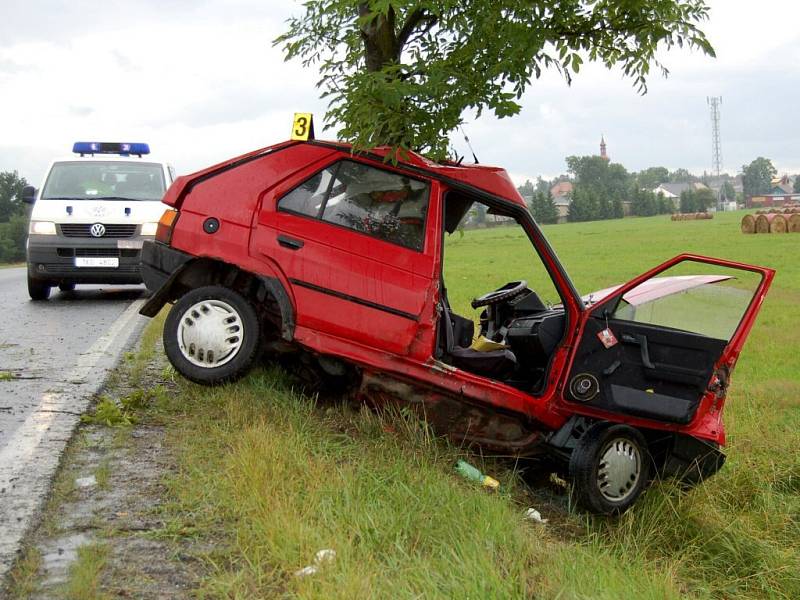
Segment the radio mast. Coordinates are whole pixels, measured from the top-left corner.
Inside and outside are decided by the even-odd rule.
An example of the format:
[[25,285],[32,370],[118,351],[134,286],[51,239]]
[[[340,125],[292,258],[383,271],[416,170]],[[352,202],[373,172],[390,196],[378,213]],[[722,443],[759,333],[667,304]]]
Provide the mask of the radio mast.
[[720,125],[722,97],[707,97],[707,102],[710,108],[712,128],[712,173],[719,179],[722,168],[722,159],[721,142]]

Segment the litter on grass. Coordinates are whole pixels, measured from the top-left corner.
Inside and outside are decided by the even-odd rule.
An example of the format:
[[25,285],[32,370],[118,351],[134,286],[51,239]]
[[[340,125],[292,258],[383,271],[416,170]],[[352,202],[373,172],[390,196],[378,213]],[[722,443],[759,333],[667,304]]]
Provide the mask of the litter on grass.
[[543,519],[541,513],[537,510],[533,508],[528,508],[525,513],[525,518],[528,520],[539,523],[544,524],[548,523],[548,519]]
[[316,552],[313,564],[298,570],[293,574],[297,577],[303,577],[313,575],[319,572],[321,567],[326,564],[331,563],[335,559],[336,553],[334,549],[323,549]]
[[485,487],[494,490],[499,489],[499,481],[491,477],[480,472],[477,468],[463,460],[459,460],[456,464],[455,469],[457,473],[470,480],[479,483]]

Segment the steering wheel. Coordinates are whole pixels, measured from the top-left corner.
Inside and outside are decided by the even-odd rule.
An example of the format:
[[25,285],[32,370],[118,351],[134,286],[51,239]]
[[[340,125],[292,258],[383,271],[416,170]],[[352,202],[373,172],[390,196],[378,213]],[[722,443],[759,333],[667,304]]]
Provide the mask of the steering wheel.
[[498,304],[516,297],[523,293],[527,288],[527,282],[523,280],[508,283],[500,288],[476,298],[471,301],[471,306],[476,309],[480,307]]

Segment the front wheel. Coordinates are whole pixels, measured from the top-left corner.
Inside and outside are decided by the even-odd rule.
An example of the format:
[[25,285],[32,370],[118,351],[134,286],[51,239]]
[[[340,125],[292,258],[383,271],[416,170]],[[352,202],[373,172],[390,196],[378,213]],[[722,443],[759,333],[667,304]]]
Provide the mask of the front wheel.
[[35,301],[41,301],[46,300],[49,298],[51,287],[48,283],[31,278],[28,274],[27,281],[27,285],[30,298]]
[[220,286],[207,286],[190,291],[179,299],[171,309],[165,322],[163,337],[165,351],[170,362],[181,375],[194,382],[209,385],[235,380],[247,372],[259,353],[260,341],[260,329],[258,316],[249,301],[234,290]]
[[647,484],[650,464],[646,443],[641,433],[630,426],[603,422],[594,425],[579,439],[571,455],[569,467],[575,498],[580,505],[592,512],[600,514],[619,514],[624,512],[635,503]]

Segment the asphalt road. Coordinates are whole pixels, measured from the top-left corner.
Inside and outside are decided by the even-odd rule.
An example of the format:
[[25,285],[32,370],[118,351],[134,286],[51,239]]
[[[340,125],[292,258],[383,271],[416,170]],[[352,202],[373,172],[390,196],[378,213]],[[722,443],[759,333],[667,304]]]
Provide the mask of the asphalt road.
[[25,268],[0,269],[0,306],[3,316],[0,326],[0,591],[3,576],[12,562],[21,538],[32,523],[45,498],[59,459],[82,413],[122,354],[136,338],[147,320],[137,314],[145,295],[144,286],[79,286],[74,292],[62,293],[56,288],[47,302],[31,302],[27,293]]

